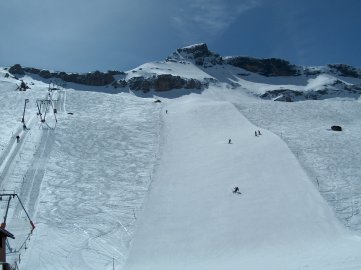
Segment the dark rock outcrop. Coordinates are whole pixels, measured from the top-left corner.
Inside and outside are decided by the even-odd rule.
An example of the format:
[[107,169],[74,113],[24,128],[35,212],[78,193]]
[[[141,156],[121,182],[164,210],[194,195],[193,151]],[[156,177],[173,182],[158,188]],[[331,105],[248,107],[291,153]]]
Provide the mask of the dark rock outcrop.
[[[80,84],[94,86],[104,86],[110,84],[115,81],[113,75],[118,74],[122,75],[126,74],[119,71],[109,71],[105,73],[104,72],[96,71],[83,74],[75,73],[55,72],[51,72],[48,70],[42,70],[34,68],[23,68],[19,65],[12,66],[14,67],[15,72],[21,70],[25,73],[26,72],[37,75],[45,79],[57,78],[67,82],[77,83]],[[18,74],[20,73],[15,73]]]
[[331,130],[336,131],[342,131],[342,127],[341,126],[333,125],[332,127],[331,125]]
[[203,84],[199,81],[195,79],[189,79],[183,78],[179,76],[175,76],[170,74],[163,74],[159,75],[154,75],[151,77],[146,78],[144,77],[134,77],[127,81],[128,85],[131,90],[140,90],[146,92],[152,89],[156,91],[168,91],[174,89],[182,89],[180,88],[189,89],[201,89],[206,84]]
[[128,85],[126,81],[124,80],[116,80],[118,81],[114,81],[112,84],[113,87],[116,88],[122,88],[127,86]]
[[321,100],[330,98],[334,98],[345,97],[358,99],[361,95],[361,85],[352,85],[346,84],[340,80],[336,80],[336,81],[329,85],[325,85],[323,89],[317,90],[299,90],[283,89],[269,90],[259,97],[270,100],[279,101],[289,102],[309,100]]
[[151,82],[149,78],[141,77],[142,76],[138,77],[134,77],[128,80],[127,82],[130,89],[133,90],[137,91],[140,90],[146,92],[150,90],[151,88]]
[[210,51],[205,43],[200,43],[202,44],[196,44],[191,46],[180,48],[178,48],[178,50],[165,60],[170,61],[182,61],[182,58],[193,62],[197,65],[200,66],[206,67],[210,67],[217,64],[221,65],[223,64],[222,59],[219,54],[214,53]]
[[329,64],[331,65],[327,65],[332,69],[330,70],[335,72],[333,73],[337,73],[342,76],[348,77],[361,78],[361,71],[351,66],[343,64]]
[[178,53],[182,54],[183,55],[191,55],[194,59],[204,57],[212,56],[213,54],[208,48],[206,44],[204,43],[200,43],[202,44],[198,44],[182,48],[177,49]]
[[251,72],[260,74],[264,76],[296,76],[300,74],[299,70],[296,66],[291,64],[285,60],[275,58],[263,59],[258,59],[249,57],[237,56],[235,57],[231,57],[224,60],[226,64],[232,65],[246,70]]
[[23,69],[20,64],[15,64],[14,66],[10,67],[8,71],[12,74],[15,75],[25,75],[25,71]]

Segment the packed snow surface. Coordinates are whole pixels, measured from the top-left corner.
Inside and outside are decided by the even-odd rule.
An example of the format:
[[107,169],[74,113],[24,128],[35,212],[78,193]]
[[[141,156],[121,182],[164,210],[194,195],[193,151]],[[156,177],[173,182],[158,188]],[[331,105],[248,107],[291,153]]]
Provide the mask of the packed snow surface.
[[[8,241],[13,252],[8,251],[8,261],[22,269],[114,269],[174,269],[361,269],[361,241],[355,234],[361,230],[360,163],[361,152],[358,144],[361,116],[359,101],[345,99],[286,103],[260,100],[254,97],[268,90],[283,89],[315,90],[334,83],[338,78],[346,83],[360,83],[360,79],[341,78],[329,75],[288,77],[265,77],[226,65],[201,68],[185,60],[147,63],[127,73],[126,78],[164,74],[199,79],[216,78],[200,95],[193,94],[181,97],[183,89],[162,93],[131,93],[126,87],[120,91],[107,86],[99,87],[71,84],[49,91],[49,80],[27,76],[21,77],[32,88],[27,91],[15,91],[20,82],[11,76],[6,78],[6,70],[0,69],[0,112],[2,116],[0,124],[0,188],[18,193],[36,226],[28,241],[29,223],[18,202],[11,202],[6,228],[15,235],[16,239]],[[42,117],[46,114],[46,122],[41,123],[38,109],[35,102],[40,99],[47,100],[41,111]],[[25,122],[28,129],[24,129],[21,122],[25,98],[29,99],[25,113]],[[340,124],[344,130],[341,134],[330,131],[330,125]],[[231,193],[235,185],[240,188],[240,194]],[[6,209],[6,200],[0,202],[1,210]],[[262,135],[254,136],[259,129]],[[16,135],[21,137],[16,143]]]
[[[124,269],[236,269],[240,267],[247,269],[354,269],[361,266],[361,239],[353,235],[342,227],[332,211],[307,176],[294,155],[280,138],[267,130],[259,129],[262,135],[256,136],[254,132],[260,128],[249,123],[232,104],[189,96],[176,101],[169,101],[167,107],[168,112],[164,117],[164,128],[161,160],[156,172],[128,261]],[[241,194],[231,193],[235,185],[240,188]]]

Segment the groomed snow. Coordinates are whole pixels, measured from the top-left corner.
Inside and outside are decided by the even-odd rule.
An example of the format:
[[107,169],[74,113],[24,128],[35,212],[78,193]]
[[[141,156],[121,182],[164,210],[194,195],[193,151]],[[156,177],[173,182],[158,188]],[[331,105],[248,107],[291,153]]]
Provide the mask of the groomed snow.
[[[342,227],[327,204],[320,195],[292,153],[281,139],[272,133],[261,129],[262,136],[255,137],[254,132],[258,127],[251,125],[230,102],[213,101],[192,95],[175,101],[168,101],[166,108],[169,113],[164,115],[164,129],[160,163],[150,189],[149,196],[125,269],[240,269],[355,269],[361,266],[361,239],[353,235]],[[233,186],[239,186],[242,194],[232,194]],[[232,144],[228,144],[228,138],[232,138]]]

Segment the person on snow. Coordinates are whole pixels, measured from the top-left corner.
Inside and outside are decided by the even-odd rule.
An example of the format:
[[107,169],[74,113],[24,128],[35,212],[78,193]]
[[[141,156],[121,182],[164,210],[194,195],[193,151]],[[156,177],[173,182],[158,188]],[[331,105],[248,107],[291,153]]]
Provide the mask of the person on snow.
[[258,129],[258,135],[261,135],[261,133]]
[[229,139],[228,144],[231,144],[231,139]]
[[255,131],[255,135],[257,138],[258,134],[257,136],[257,131]]
[[234,187],[233,193],[240,193],[239,190],[239,188],[238,187]]
[[17,143],[19,143],[20,137],[18,134],[16,137]]
[[21,79],[20,90],[21,90],[25,91],[26,89],[26,85],[24,81],[22,80]]

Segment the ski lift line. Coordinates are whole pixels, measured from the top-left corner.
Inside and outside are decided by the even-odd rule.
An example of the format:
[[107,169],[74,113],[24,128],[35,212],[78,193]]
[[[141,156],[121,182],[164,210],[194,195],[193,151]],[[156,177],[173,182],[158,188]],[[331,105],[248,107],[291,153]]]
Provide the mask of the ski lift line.
[[26,246],[26,242],[30,239],[32,232],[33,231],[31,231],[26,238],[22,244],[17,251],[16,249],[14,253],[19,252],[21,251],[24,246]]

